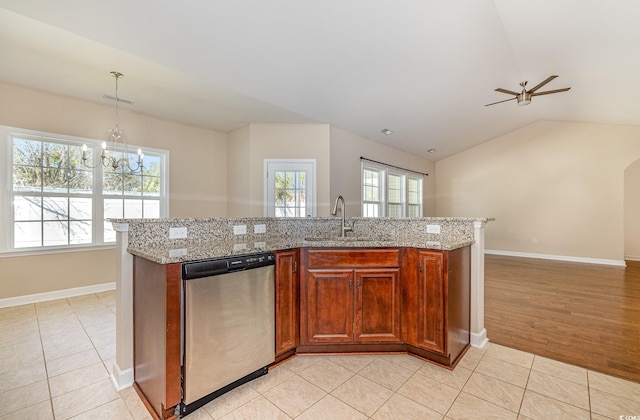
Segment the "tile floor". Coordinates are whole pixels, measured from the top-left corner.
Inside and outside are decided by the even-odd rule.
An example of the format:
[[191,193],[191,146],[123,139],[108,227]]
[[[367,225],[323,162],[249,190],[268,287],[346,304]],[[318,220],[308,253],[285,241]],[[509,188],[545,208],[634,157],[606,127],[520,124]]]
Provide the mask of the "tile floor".
[[[228,393],[188,416],[190,420],[233,419],[482,419],[599,419],[640,418],[640,385],[502,346],[490,344],[485,350],[471,348],[454,371],[448,371],[406,355],[298,356],[271,370],[269,374]],[[117,393],[108,378],[115,354],[115,299],[113,291],[41,303],[0,309],[0,419],[147,419],[151,418],[132,388]]]

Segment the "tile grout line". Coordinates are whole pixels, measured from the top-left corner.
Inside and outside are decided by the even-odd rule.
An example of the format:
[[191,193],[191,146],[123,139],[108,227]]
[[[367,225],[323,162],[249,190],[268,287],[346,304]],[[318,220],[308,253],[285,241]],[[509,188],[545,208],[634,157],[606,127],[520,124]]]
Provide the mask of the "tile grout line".
[[49,395],[49,405],[51,410],[52,418],[55,420],[56,417],[53,404],[53,399],[51,391],[51,386],[49,380],[48,367],[47,360],[45,354],[41,328],[40,323],[40,317],[38,316],[38,312],[37,303],[33,303],[34,309],[36,316],[36,321],[38,325],[38,336],[41,350],[42,354],[43,362],[45,369],[45,375],[47,383],[47,387]]
[[523,395],[519,406],[517,415],[519,416],[522,415],[521,412],[524,401],[528,388],[529,382],[531,377],[531,373],[533,369],[533,363],[534,365],[536,355],[533,355],[533,359],[527,376],[527,380],[525,383]]

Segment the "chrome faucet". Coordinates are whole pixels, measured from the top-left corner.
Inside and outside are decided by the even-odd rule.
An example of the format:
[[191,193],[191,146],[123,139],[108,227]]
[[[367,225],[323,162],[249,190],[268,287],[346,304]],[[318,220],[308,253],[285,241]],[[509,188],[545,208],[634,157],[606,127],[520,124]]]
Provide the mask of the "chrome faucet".
[[335,201],[334,207],[332,212],[332,216],[337,216],[338,204],[340,200],[342,203],[342,208],[341,206],[342,215],[341,228],[340,237],[345,237],[346,232],[353,232],[353,227],[348,225],[345,220],[345,203],[344,198],[340,195],[338,195]]

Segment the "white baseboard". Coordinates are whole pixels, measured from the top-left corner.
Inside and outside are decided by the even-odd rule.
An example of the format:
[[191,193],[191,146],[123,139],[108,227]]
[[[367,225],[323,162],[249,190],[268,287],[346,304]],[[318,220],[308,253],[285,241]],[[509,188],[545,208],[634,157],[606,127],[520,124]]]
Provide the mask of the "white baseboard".
[[10,307],[59,299],[106,291],[115,290],[116,286],[115,281],[110,283],[106,283],[54,291],[13,297],[0,299],[0,308]]
[[625,255],[625,260],[636,261],[640,261],[640,256],[631,256]]
[[477,333],[471,333],[470,336],[470,341],[471,346],[482,349],[486,346],[489,341],[487,337],[487,333],[486,329],[483,328],[481,332]]
[[112,367],[112,372],[110,378],[114,387],[118,392],[133,385],[134,379],[134,372],[132,368],[121,370],[116,361]]
[[542,259],[563,261],[605,265],[620,266],[625,267],[626,265],[625,260],[619,260],[603,259],[580,257],[555,255],[549,254],[542,254],[518,252],[494,250],[490,250],[486,249],[484,254],[509,256]]

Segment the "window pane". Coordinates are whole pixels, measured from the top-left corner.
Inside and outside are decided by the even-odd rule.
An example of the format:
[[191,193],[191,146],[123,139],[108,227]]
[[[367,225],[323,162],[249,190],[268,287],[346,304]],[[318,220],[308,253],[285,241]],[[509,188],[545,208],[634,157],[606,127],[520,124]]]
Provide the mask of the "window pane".
[[66,145],[56,143],[52,143],[44,142],[42,145],[42,167],[59,168],[65,168],[69,167],[68,156],[68,149]]
[[41,166],[41,141],[33,141],[22,139],[14,138],[13,143],[13,164],[20,165]]
[[126,174],[128,175],[122,175],[123,179],[123,190],[124,194],[129,195],[140,195],[142,192],[142,177],[139,175],[132,175]]
[[378,204],[366,203],[364,204],[363,205],[363,217],[379,217],[380,215],[380,205]]
[[396,190],[401,188],[402,178],[401,176],[393,175],[389,175],[389,180],[388,178],[389,185],[387,186],[391,189],[396,189]]
[[42,224],[39,220],[35,222],[18,222],[14,223],[14,248],[34,247],[38,247],[42,246]]
[[43,187],[43,191],[48,192],[55,192],[64,193],[68,192],[67,171],[63,168],[53,168],[45,167],[42,171]]
[[69,191],[73,193],[88,193],[92,192],[92,188],[93,176],[91,171],[85,170],[73,169],[68,172]]
[[122,193],[123,189],[122,183],[123,181],[122,175],[110,172],[105,172],[103,176],[103,193],[108,194],[115,194]]
[[91,220],[92,216],[92,198],[77,198],[73,197],[69,199],[69,215],[70,219],[79,220]]
[[402,197],[401,192],[400,190],[393,189],[389,189],[388,194],[388,198],[390,202],[394,202],[398,203],[402,201]]
[[388,210],[388,217],[402,217],[402,205],[398,204],[389,204]]
[[43,246],[69,245],[68,234],[68,222],[64,221],[47,221],[43,223]]
[[124,202],[124,218],[142,218],[142,200],[137,200],[126,199]]
[[43,220],[69,220],[68,201],[68,197],[43,197]]
[[379,185],[379,179],[380,175],[379,171],[375,171],[366,169],[364,171],[364,180],[366,185],[380,186]]
[[42,171],[40,167],[22,166],[13,166],[13,191],[41,191],[42,183]]
[[160,200],[143,200],[143,212],[144,218],[160,218]]
[[160,196],[160,177],[143,176],[143,195],[148,196]]
[[70,236],[69,240],[70,244],[87,244],[92,242],[92,221],[69,221]]
[[285,188],[290,189],[294,189],[295,187],[295,172],[291,172],[287,171],[286,173],[285,171]]
[[117,219],[124,218],[124,214],[123,201],[122,199],[104,199],[104,218],[113,218]]
[[14,221],[41,220],[42,214],[42,201],[41,197],[21,196],[14,197]]

